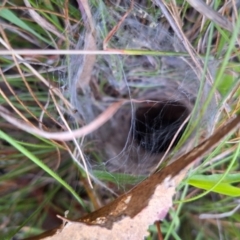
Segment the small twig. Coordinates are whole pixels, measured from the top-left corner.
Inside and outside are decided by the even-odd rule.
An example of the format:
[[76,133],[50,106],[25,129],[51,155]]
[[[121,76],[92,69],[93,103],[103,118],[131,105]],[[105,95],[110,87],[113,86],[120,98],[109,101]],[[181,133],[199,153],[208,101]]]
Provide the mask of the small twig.
[[132,10],[133,9],[134,1],[135,0],[131,0],[131,4],[130,7],[120,20],[113,28],[108,34],[104,40],[103,43],[103,49],[106,50],[108,45],[108,43],[112,37],[120,27],[123,22]]
[[156,221],[155,224],[157,228],[158,238],[158,240],[163,240],[163,237],[160,226],[160,221]]
[[79,129],[73,130],[70,133],[69,131],[63,132],[47,132],[31,126],[17,119],[10,114],[7,109],[2,106],[0,106],[0,116],[1,116],[6,120],[18,128],[33,134],[36,134],[43,137],[48,139],[52,139],[62,141],[69,141],[75,139],[73,138],[83,137],[96,130],[102,125],[110,119],[124,103],[129,102],[125,100],[123,100],[116,103],[114,103],[109,107],[94,120],[87,125]]

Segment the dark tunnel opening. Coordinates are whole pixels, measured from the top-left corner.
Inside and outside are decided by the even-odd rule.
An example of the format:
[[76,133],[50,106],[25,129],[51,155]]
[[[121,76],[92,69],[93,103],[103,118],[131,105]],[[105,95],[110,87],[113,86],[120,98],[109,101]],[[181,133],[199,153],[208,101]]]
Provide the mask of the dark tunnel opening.
[[[188,116],[189,112],[187,108],[182,103],[178,102],[169,101],[167,102],[154,102],[142,104],[142,106],[138,107],[135,113],[133,132],[133,137],[139,146],[147,151],[151,154],[155,154],[165,152],[179,128]],[[177,144],[181,137],[188,123],[186,123],[180,132],[178,136],[174,142],[172,148]]]

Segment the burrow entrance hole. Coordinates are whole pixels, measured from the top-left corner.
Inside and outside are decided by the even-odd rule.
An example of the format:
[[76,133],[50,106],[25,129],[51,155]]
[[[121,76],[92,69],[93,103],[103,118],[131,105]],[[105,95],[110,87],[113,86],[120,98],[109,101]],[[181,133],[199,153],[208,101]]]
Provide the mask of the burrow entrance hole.
[[[183,104],[179,102],[168,101],[166,102],[155,102],[147,103],[143,104],[137,108],[134,119],[133,136],[134,139],[140,147],[152,154],[161,153],[166,151],[172,140],[174,136],[189,114],[188,108]],[[172,146],[173,148],[177,144],[185,130],[187,123],[186,123],[178,135]]]

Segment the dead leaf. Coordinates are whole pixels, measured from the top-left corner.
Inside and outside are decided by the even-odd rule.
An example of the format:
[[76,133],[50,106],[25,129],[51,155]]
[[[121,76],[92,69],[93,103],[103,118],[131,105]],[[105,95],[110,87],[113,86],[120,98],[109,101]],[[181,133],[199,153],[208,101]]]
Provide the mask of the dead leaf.
[[199,12],[204,16],[223,28],[231,32],[233,31],[233,27],[231,23],[231,22],[227,21],[229,20],[223,16],[219,13],[214,10],[209,6],[201,0],[187,0],[188,3]]
[[[88,0],[78,0],[79,7],[81,12],[82,12],[82,16],[84,16],[85,23],[87,32],[86,31],[84,42],[84,50],[87,51],[91,50],[92,51],[97,50],[96,41],[95,30],[94,26],[95,27],[91,12],[89,5]],[[97,56],[89,54],[91,55],[88,54],[84,55],[82,63],[76,76],[77,79],[76,86],[78,90],[80,88],[84,93],[84,89],[90,84],[92,70]]]

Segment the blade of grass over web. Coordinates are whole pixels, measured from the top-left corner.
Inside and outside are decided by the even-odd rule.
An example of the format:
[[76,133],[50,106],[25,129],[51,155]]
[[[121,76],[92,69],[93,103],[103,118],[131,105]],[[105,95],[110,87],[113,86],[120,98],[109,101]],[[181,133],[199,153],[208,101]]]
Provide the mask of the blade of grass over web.
[[202,70],[202,75],[201,75],[199,91],[198,92],[194,107],[192,111],[190,120],[188,125],[176,148],[176,151],[181,147],[184,142],[189,138],[192,133],[197,127],[202,119],[202,118],[206,111],[212,98],[214,93],[216,92],[216,88],[213,87],[213,91],[211,92],[211,96],[208,95],[208,97],[209,103],[205,102],[203,106],[205,106],[205,111],[201,105],[201,111],[199,114],[199,108],[201,99],[204,92],[204,87],[207,80],[206,78],[206,74],[208,70],[208,65],[210,58],[211,43],[211,39],[213,35],[213,30],[214,28],[212,24],[210,28],[209,41],[207,47],[206,55],[204,57],[204,66]]
[[121,179],[121,184],[135,184],[140,182],[146,178],[146,176],[134,176],[126,174],[116,173],[112,173],[100,171],[94,170],[96,171],[93,171],[94,176],[96,176],[99,180],[116,183],[117,184]]
[[[209,104],[211,100],[211,98],[214,93],[214,92],[218,85],[219,86],[223,76],[231,55],[235,46],[235,44],[238,38],[238,35],[240,31],[240,13],[235,27],[233,33],[229,42],[229,46],[228,47],[225,55],[223,59],[222,60],[222,64],[221,64],[218,72],[212,87],[211,91],[209,92],[209,96],[206,101],[205,105],[203,107],[202,111],[204,112]],[[219,115],[215,118],[218,119]],[[219,113],[220,115],[220,112]]]
[[35,55],[65,55],[63,56],[70,55],[134,55],[139,56],[143,55],[150,56],[190,56],[186,53],[166,51],[152,51],[148,50],[122,49],[118,49],[98,50],[50,50],[52,49],[47,50],[23,49],[13,49],[5,50],[1,49],[0,51],[0,55],[13,55],[11,54],[28,55],[30,54]]
[[51,176],[57,181],[71,193],[82,206],[84,208],[86,208],[86,206],[82,199],[79,196],[70,185],[63,180],[59,175],[52,171],[49,167],[36,157],[30,152],[25,148],[18,143],[12,138],[0,130],[0,138],[5,140],[6,141],[10,144],[17,149],[32,161],[46,172]]
[[[216,77],[213,83],[210,91],[206,100],[204,104],[201,108],[200,113],[196,112],[199,111],[199,103],[201,99],[203,91],[203,84],[205,80],[205,74],[207,70],[208,63],[209,63],[211,44],[213,33],[213,25],[211,25],[210,35],[209,40],[207,47],[206,57],[204,62],[204,66],[203,75],[202,74],[200,89],[197,98],[195,106],[193,110],[192,116],[198,115],[200,116],[196,119],[197,118],[191,118],[191,123],[187,128],[179,143],[180,146],[190,135],[195,127],[199,125],[199,122],[206,111],[209,105],[221,82],[223,81],[222,78],[224,76],[224,72],[229,61],[230,56],[232,53],[235,47],[235,43],[237,39],[240,27],[240,22],[238,17],[238,20],[234,29],[234,32],[229,40],[229,46],[223,59],[219,69]],[[215,118],[214,122],[218,122],[217,121],[221,112],[222,111],[218,111]],[[225,108],[225,102],[220,102],[223,104],[222,108]],[[213,127],[212,132],[214,129]],[[221,106],[218,107],[221,108]],[[190,128],[188,127],[191,126]]]

